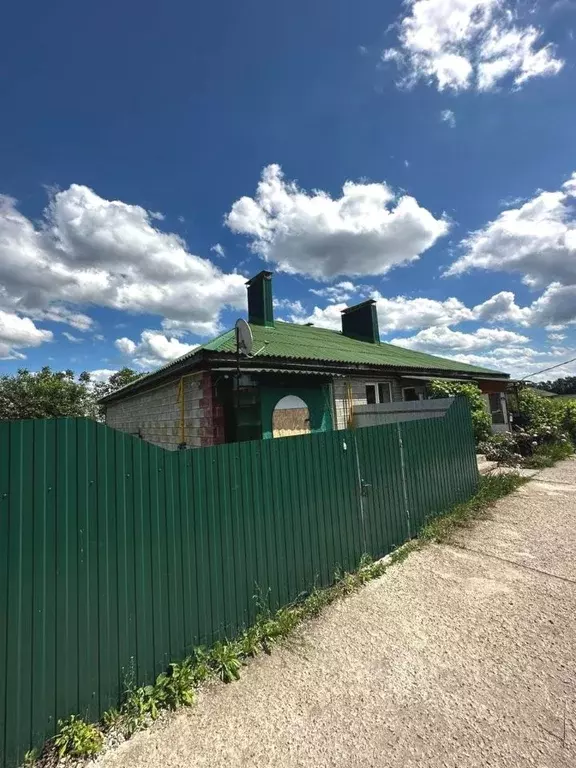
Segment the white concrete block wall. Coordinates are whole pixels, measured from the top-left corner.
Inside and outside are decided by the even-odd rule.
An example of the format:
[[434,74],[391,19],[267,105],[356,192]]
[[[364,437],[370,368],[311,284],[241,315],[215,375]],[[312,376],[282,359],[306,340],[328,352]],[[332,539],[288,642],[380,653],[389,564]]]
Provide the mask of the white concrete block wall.
[[[167,384],[108,405],[106,409],[106,424],[111,427],[142,438],[147,441],[170,450],[176,450],[181,442],[179,390],[179,379]],[[184,378],[185,410],[184,409],[186,447],[199,447],[206,444],[212,445],[212,409],[211,384],[209,375],[202,372]]]
[[393,402],[398,402],[402,401],[402,389],[399,379],[389,378],[376,377],[372,378],[356,378],[352,379],[336,378],[333,382],[334,414],[335,429],[346,429],[348,425],[349,407],[348,384],[350,384],[351,390],[351,394],[352,406],[367,404],[366,395],[366,384],[373,383],[384,382],[388,381],[391,385]]

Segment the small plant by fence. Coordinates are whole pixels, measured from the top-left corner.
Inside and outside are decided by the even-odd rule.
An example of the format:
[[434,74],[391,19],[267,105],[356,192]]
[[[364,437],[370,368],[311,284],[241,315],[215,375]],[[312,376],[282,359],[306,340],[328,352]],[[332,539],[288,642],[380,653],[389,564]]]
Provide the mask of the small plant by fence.
[[60,419],[0,423],[0,767],[17,766],[26,751],[54,734],[58,720],[74,713],[93,721],[117,702],[127,685],[151,683],[170,661],[185,657],[194,647],[233,637],[255,620],[259,600],[275,610],[315,586],[329,586],[337,569],[354,569],[365,552],[378,559],[414,535],[429,516],[473,495],[478,477],[469,407],[459,398],[442,418],[171,453],[87,419]]

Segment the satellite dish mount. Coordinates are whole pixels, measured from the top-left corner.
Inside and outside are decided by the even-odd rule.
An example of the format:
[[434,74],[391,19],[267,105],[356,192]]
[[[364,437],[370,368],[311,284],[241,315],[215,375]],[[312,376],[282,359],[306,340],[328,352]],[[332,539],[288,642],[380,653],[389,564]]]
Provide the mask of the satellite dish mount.
[[249,324],[243,319],[237,319],[235,326],[236,348],[236,422],[238,423],[239,410],[240,406],[240,379],[241,375],[240,364],[240,359],[241,355],[249,357],[252,351],[253,345],[253,335]]
[[250,356],[253,346],[253,335],[249,324],[244,319],[238,319],[235,325],[236,341],[236,351],[238,356],[242,355],[246,356]]

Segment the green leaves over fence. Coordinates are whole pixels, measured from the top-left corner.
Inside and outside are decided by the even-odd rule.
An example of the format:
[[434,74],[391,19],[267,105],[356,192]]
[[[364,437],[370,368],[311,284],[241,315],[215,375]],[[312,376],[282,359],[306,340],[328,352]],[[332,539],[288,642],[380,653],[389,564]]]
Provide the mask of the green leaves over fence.
[[194,646],[233,636],[256,618],[258,593],[274,609],[314,586],[330,585],[336,568],[354,569],[365,552],[378,559],[412,536],[426,517],[472,495],[477,482],[474,442],[467,402],[457,399],[443,418],[171,453],[86,419],[60,419],[0,423],[0,766],[17,766],[26,750],[54,734],[58,719],[74,713],[93,721],[117,701],[127,683],[149,683],[173,660],[184,657]]

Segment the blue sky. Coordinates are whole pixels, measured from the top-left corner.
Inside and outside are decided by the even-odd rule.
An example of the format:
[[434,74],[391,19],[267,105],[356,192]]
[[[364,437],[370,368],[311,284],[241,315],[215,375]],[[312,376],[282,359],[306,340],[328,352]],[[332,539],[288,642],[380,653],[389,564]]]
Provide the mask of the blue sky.
[[[244,279],[264,268],[273,269],[277,317],[338,327],[340,308],[370,296],[377,298],[383,340],[522,375],[576,357],[576,250],[575,57],[576,2],[517,3],[506,0],[412,0],[407,3],[366,0],[297,0],[291,4],[219,1],[212,4],[104,2],[88,8],[75,3],[10,5],[0,32],[1,103],[0,161],[0,370],[73,367],[76,371],[113,371],[126,364],[145,370],[164,363],[228,326],[245,313]],[[576,373],[573,363],[552,374]]]

